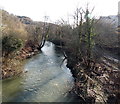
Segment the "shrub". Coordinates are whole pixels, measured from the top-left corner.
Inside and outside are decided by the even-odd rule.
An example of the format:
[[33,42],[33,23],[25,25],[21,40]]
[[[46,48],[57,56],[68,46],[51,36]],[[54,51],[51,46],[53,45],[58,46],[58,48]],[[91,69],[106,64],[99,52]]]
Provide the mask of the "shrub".
[[2,50],[3,56],[7,56],[11,53],[15,51],[21,47],[23,43],[21,39],[16,38],[15,36],[9,35],[8,36],[4,36],[2,39]]

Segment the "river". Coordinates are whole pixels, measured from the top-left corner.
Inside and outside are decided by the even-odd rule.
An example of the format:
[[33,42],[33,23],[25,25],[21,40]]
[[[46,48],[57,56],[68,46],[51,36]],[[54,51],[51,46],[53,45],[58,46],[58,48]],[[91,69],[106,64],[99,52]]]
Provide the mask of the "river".
[[28,60],[27,61],[24,66],[24,68],[23,70],[27,71],[27,72],[13,78],[3,80],[2,85],[2,101],[5,102],[72,102],[74,98],[69,92],[72,88],[74,84],[74,80],[70,71],[66,66],[66,62],[64,62],[61,66],[62,61],[64,57],[62,53],[59,51],[55,49],[55,45],[54,44],[50,42],[46,42],[44,47],[42,48],[42,52],[34,56]]

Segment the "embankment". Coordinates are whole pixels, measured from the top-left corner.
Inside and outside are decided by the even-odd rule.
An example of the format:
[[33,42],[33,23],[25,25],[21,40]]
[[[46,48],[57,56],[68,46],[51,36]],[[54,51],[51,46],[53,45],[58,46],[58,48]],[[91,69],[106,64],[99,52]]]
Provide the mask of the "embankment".
[[25,62],[26,59],[30,58],[35,55],[39,53],[40,51],[37,47],[31,48],[33,47],[24,47],[26,48],[22,48],[20,51],[19,50],[15,56],[11,56],[11,58],[3,58],[2,61],[2,72],[1,70],[2,75],[2,79],[9,78],[20,74],[24,72],[23,68],[22,67]]

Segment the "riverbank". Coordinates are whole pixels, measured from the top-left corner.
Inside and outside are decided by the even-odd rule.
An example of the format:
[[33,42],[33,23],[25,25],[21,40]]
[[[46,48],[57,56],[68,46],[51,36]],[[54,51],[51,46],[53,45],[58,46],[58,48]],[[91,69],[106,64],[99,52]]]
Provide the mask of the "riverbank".
[[1,73],[2,75],[2,79],[4,79],[19,75],[19,74],[24,73],[23,67],[23,63],[24,64],[26,59],[30,58],[35,55],[39,53],[40,51],[37,47],[31,48],[33,47],[26,47],[24,48],[23,48],[19,51],[13,56],[13,55],[10,57],[6,58],[2,58],[2,69]]
[[[107,59],[105,56],[101,56],[99,60],[100,61],[94,61],[94,59],[91,63],[91,69],[88,73],[86,70],[86,66],[84,62],[84,60],[81,60],[79,55],[75,52],[73,47],[69,48],[64,45],[65,46],[60,46],[60,42],[56,44],[56,40],[55,42],[52,42],[57,45],[57,47],[62,49],[65,53],[67,57],[67,67],[70,69],[73,76],[75,80],[74,88],[73,88],[72,92],[77,95],[82,102],[88,102],[92,104],[93,104],[96,102],[106,103],[110,103],[111,102],[116,103],[120,102],[120,92],[119,87],[120,89],[120,82],[119,84],[120,76],[119,78],[120,72],[118,69],[118,62],[112,62],[115,60],[110,60],[109,57]],[[112,102],[111,100],[112,98]]]

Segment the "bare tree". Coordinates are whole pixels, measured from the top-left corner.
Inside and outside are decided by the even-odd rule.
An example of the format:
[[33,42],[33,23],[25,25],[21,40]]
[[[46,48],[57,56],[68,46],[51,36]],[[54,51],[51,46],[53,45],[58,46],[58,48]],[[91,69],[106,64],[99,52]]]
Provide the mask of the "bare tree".
[[39,46],[39,50],[40,49],[43,47],[48,36],[49,35],[50,23],[47,23],[48,17],[49,16],[45,16],[44,19],[44,21],[42,29],[42,33],[41,36],[42,34],[41,39]]

